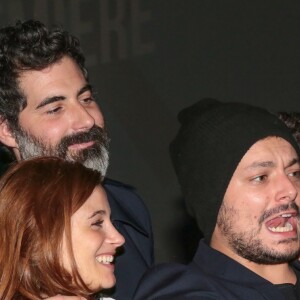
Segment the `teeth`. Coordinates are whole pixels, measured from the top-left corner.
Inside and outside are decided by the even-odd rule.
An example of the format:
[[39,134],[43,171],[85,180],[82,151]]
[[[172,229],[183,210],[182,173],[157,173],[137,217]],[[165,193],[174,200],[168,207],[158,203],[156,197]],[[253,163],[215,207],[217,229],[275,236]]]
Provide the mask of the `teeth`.
[[99,263],[108,264],[110,264],[113,260],[115,258],[111,255],[105,255],[103,256],[97,256],[96,259]]
[[288,218],[292,216],[292,214],[282,214],[281,216],[285,218]]
[[284,227],[279,227],[281,226],[275,227],[269,227],[269,230],[273,232],[288,232],[293,230],[293,226],[288,222],[287,222]]

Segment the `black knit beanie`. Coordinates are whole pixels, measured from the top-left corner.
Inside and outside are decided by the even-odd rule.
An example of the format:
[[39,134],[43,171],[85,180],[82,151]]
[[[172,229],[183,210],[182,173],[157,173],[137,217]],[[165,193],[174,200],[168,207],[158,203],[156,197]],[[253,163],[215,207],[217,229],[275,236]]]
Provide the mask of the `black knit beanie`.
[[189,213],[196,218],[199,228],[208,242],[215,228],[218,212],[228,185],[234,172],[243,156],[254,143],[269,136],[276,136],[284,138],[294,147],[299,156],[300,151],[296,142],[289,130],[278,117],[261,108],[241,103],[223,103],[213,99],[203,99],[193,105],[182,110],[178,116],[181,126],[175,138],[170,145],[170,152],[173,163]]

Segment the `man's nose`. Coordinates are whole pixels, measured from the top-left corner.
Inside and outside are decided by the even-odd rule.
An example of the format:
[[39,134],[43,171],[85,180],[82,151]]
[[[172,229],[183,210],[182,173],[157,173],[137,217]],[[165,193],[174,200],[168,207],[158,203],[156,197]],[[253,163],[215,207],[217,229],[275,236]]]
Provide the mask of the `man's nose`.
[[276,199],[279,201],[284,201],[288,202],[295,201],[299,191],[298,190],[294,183],[292,182],[288,176],[289,175],[283,175],[278,181],[278,182],[276,185],[278,190]]
[[79,103],[75,103],[77,104],[74,104],[70,112],[70,117],[72,121],[72,129],[75,131],[86,131],[93,127],[95,125],[95,121],[94,117],[90,114],[88,110]]

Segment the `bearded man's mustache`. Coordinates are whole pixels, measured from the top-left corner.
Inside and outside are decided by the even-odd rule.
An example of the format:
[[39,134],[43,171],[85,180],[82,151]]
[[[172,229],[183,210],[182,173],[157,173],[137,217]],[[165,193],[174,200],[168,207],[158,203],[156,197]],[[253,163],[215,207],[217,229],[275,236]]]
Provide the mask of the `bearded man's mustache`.
[[95,144],[101,145],[108,149],[109,145],[109,139],[106,131],[100,127],[96,126],[93,126],[90,130],[86,132],[82,132],[67,136],[63,137],[62,139],[57,147],[60,153],[65,153],[68,151],[68,147],[77,144],[85,143],[93,141],[95,142]]

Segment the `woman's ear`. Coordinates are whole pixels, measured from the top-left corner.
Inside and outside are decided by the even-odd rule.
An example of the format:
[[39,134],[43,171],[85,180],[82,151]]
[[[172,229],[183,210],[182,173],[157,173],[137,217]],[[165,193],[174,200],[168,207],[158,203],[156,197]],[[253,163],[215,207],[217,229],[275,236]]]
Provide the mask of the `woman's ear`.
[[10,148],[17,148],[18,146],[14,136],[8,125],[7,120],[2,120],[4,121],[0,121],[0,142],[4,144],[6,146]]

